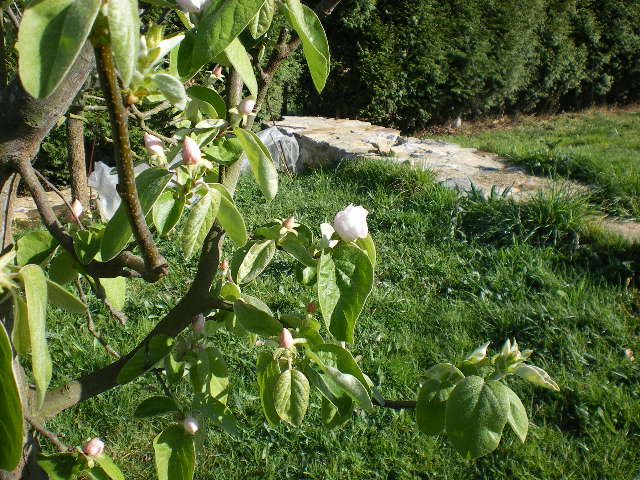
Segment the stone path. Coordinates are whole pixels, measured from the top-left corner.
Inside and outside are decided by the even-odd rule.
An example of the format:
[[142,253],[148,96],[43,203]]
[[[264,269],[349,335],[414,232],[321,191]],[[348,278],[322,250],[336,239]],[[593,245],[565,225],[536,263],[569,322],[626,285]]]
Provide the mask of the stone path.
[[[294,136],[298,143],[300,151],[298,163],[290,166],[296,172],[307,166],[329,166],[344,158],[366,157],[398,162],[422,169],[428,169],[434,172],[438,181],[449,187],[467,190],[473,185],[488,192],[494,187],[500,192],[510,188],[509,195],[521,200],[541,189],[553,188],[555,182],[548,178],[528,174],[523,168],[511,165],[503,158],[496,155],[440,141],[401,136],[398,130],[377,126],[363,121],[314,117],[298,117],[290,116],[275,124],[281,131]],[[601,217],[592,217],[593,222],[622,235],[632,241],[640,241],[640,223]],[[586,185],[565,181],[561,186],[578,191],[588,189]]]
[[[541,189],[552,188],[554,183],[551,179],[528,174],[524,169],[509,164],[502,158],[495,155],[435,140],[421,140],[417,138],[401,136],[398,130],[377,126],[363,121],[314,117],[297,117],[289,116],[274,124],[282,135],[278,145],[270,140],[276,137],[267,130],[259,134],[274,156],[279,157],[278,152],[293,152],[286,160],[287,168],[296,174],[307,167],[329,167],[346,158],[374,158],[406,164],[415,168],[433,170],[438,181],[449,187],[467,190],[473,185],[488,192],[493,186],[500,192],[509,189],[509,194],[517,199],[523,199]],[[591,220],[634,241],[640,240],[640,222],[623,221],[601,217],[595,217]],[[38,217],[30,198],[20,198],[16,207],[16,221],[32,221]],[[57,211],[63,211],[64,207],[56,194],[49,192],[50,199]],[[573,182],[563,182],[563,187],[580,191],[589,187]],[[69,190],[62,192],[69,199]]]

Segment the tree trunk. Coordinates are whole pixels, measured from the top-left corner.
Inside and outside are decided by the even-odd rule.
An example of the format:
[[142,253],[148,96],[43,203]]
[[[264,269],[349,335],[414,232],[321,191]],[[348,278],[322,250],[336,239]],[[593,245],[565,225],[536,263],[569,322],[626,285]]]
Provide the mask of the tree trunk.
[[[87,180],[87,169],[85,155],[84,130],[84,121],[69,115],[66,121],[67,130],[68,162],[70,173],[72,200],[78,200],[82,205],[84,211],[88,211],[89,205],[89,192]],[[80,114],[80,110],[73,107],[71,113]]]

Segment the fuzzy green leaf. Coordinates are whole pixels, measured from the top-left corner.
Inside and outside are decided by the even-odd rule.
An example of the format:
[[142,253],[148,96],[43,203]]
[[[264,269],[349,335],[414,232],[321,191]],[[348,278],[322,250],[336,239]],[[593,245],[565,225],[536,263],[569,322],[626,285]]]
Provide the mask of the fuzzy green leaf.
[[191,258],[197,249],[201,247],[205,239],[207,234],[213,225],[217,216],[221,200],[221,194],[216,190],[210,190],[199,199],[195,205],[191,207],[187,220],[181,235],[181,242],[182,250],[186,259]]
[[47,289],[49,302],[67,311],[67,312],[81,314],[85,313],[85,306],[81,300],[73,294],[57,283],[47,279]]
[[111,44],[114,58],[124,86],[128,87],[134,74],[138,56],[139,37],[140,23],[138,9],[138,0],[109,0],[107,3],[107,12]]
[[175,400],[170,397],[164,396],[153,396],[144,400],[139,404],[134,413],[134,418],[144,418],[161,415],[169,413],[177,412],[180,410]]
[[182,215],[185,205],[185,197],[181,194],[177,199],[171,190],[165,190],[160,196],[154,205],[152,211],[153,221],[156,228],[161,236],[167,236],[179,221]]
[[278,187],[278,175],[276,167],[269,151],[255,133],[241,128],[234,128],[234,132],[247,156],[251,169],[253,175],[264,196],[269,200],[273,199],[277,193]]
[[239,323],[242,327],[250,332],[267,337],[279,335],[283,327],[273,316],[271,312],[265,304],[256,298],[245,295],[244,298],[240,299],[234,303],[234,312]]
[[16,243],[17,248],[16,257],[17,266],[23,266],[29,264],[41,264],[50,256],[57,246],[59,244],[48,231],[35,231],[22,236]]
[[281,372],[278,362],[273,357],[273,355],[267,352],[262,352],[258,354],[256,372],[260,394],[261,404],[266,418],[269,423],[273,425],[278,423],[280,418],[275,408],[275,398],[274,400],[275,385],[280,376]]
[[427,434],[433,435],[441,433],[445,427],[445,420],[446,404],[450,394],[458,381],[465,377],[455,366],[447,363],[436,365],[428,370],[426,374],[426,378],[418,394],[416,409],[416,421],[420,430]]
[[231,265],[231,274],[235,281],[240,284],[245,284],[252,281],[260,275],[269,264],[275,255],[276,249],[275,242],[271,240],[266,240],[262,241],[255,241],[247,243],[243,248],[236,250],[232,258]]
[[232,66],[238,73],[251,94],[251,95],[256,96],[258,95],[258,87],[251,60],[246,50],[241,41],[237,37],[231,41],[231,43],[225,48],[224,53]]
[[181,425],[172,425],[166,429],[155,438],[153,442],[155,457],[156,468],[159,480],[192,480],[195,467],[195,454],[194,437],[188,434]]
[[13,370],[13,357],[8,336],[3,326],[0,322],[0,376],[1,380],[0,385],[0,438],[3,446],[0,450],[0,469],[11,471],[17,466],[21,458],[22,452],[23,430],[23,418],[22,405],[15,376]]
[[306,413],[309,403],[309,393],[310,389],[308,380],[303,373],[295,369],[288,369],[282,373],[275,384],[274,397],[274,405],[277,413],[282,420],[295,426],[300,426]]

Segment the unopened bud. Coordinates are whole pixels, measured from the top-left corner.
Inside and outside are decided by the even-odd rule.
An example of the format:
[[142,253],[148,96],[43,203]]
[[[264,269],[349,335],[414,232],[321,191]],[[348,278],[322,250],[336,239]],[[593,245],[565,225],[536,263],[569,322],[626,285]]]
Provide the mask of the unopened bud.
[[71,205],[71,210],[73,214],[76,218],[79,218],[83,212],[83,208],[82,204],[78,199],[74,199]]
[[262,340],[256,340],[255,342],[255,346],[258,347],[264,346],[265,344],[266,343]]
[[225,259],[221,261],[219,265],[221,270],[225,271],[229,269],[230,267],[229,261]]
[[127,107],[128,106],[133,105],[139,102],[139,97],[138,97],[132,93],[129,93],[127,97],[125,102]]
[[280,334],[279,341],[281,347],[284,348],[288,348],[286,349],[293,347],[294,343],[294,342],[293,338],[290,332],[287,328],[283,328]]
[[151,134],[144,132],[144,141],[145,147],[147,151],[150,155],[157,155],[163,157],[165,156],[163,146],[163,142],[157,137]]
[[195,140],[190,137],[186,136],[184,139],[182,152],[183,160],[184,165],[194,165],[198,164],[201,160],[201,154],[200,149],[198,145]]
[[192,327],[194,332],[198,334],[202,334],[204,333],[205,323],[204,315],[200,314],[193,318],[192,323]]
[[290,216],[283,221],[282,224],[283,227],[289,230],[293,229],[296,225],[297,224],[294,217],[292,216]]
[[246,97],[246,98],[242,100],[238,106],[238,110],[241,115],[247,115],[251,114],[255,106],[256,100],[252,97]]
[[95,457],[103,453],[104,448],[104,444],[99,438],[95,437],[90,440],[89,442],[84,445],[83,450],[84,454],[91,457]]
[[216,65],[213,70],[212,72],[212,76],[216,78],[220,79],[224,77],[222,71],[222,66],[220,65]]
[[307,312],[312,314],[317,312],[317,304],[313,301],[311,302],[309,302],[306,306],[306,310]]
[[183,422],[183,427],[188,434],[194,435],[199,429],[199,425],[197,421],[194,417],[186,417]]

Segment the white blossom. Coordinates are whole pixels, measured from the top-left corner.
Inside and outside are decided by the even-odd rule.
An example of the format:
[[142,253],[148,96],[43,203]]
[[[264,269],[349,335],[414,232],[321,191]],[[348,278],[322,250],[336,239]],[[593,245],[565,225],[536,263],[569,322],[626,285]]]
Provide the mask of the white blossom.
[[183,427],[188,434],[194,435],[199,429],[199,425],[197,421],[194,417],[189,416],[184,419],[183,423]]
[[368,211],[361,206],[355,206],[352,203],[343,210],[337,213],[334,220],[333,227],[338,234],[344,241],[349,242],[361,238],[366,238],[368,235],[367,217]]
[[97,438],[92,438],[89,442],[84,445],[83,451],[86,455],[91,457],[95,457],[103,453],[104,447],[104,443],[100,439],[96,437]]

